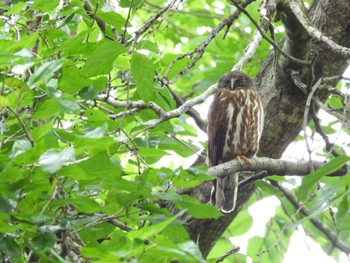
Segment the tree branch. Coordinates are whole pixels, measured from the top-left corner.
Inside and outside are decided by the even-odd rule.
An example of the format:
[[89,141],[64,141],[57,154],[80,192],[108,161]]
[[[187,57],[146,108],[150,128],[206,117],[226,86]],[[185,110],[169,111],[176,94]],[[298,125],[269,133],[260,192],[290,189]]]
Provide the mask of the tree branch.
[[[266,171],[266,176],[270,175],[274,175],[287,176],[285,175],[296,176],[294,175],[301,176],[308,175],[310,172],[310,161],[290,161],[278,159],[274,159],[266,157],[254,157],[250,159],[250,164],[246,164],[245,162],[240,163],[240,161],[234,160],[212,167],[208,168],[208,174],[215,177],[220,177],[237,172],[244,171]],[[316,170],[322,167],[326,163],[318,161],[313,161],[312,164],[314,169]],[[333,173],[328,176],[339,176],[343,175],[347,172],[345,168],[339,170]]]
[[265,40],[267,40],[278,52],[286,58],[295,63],[297,63],[303,65],[310,65],[310,61],[307,61],[299,59],[283,51],[283,49],[279,47],[277,43],[266,35],[263,28],[261,28],[261,27],[253,18],[237,1],[233,0],[228,0],[237,7],[237,9],[238,9],[248,17],[250,21],[254,24],[257,30],[258,30]]
[[9,106],[7,107],[12,114],[16,117],[24,132],[25,137],[27,138],[30,143],[33,148],[34,146],[34,141],[31,137],[30,133],[29,132],[18,113],[13,109]]
[[329,38],[316,28],[301,9],[300,4],[295,1],[289,1],[289,0],[285,2],[287,2],[291,10],[295,16],[300,22],[300,23],[312,38],[322,42],[331,48],[332,50],[345,57],[349,57],[350,55],[350,48],[349,48],[339,45]]
[[179,107],[175,109],[168,112],[165,111],[159,106],[154,102],[149,102],[148,104],[141,100],[137,101],[120,101],[116,100],[105,94],[102,94],[98,96],[97,100],[103,101],[109,104],[114,107],[121,107],[136,108],[140,110],[145,109],[151,109],[159,115],[159,119],[149,124],[145,129],[151,129],[155,127],[161,123],[170,119],[175,118],[180,116],[189,110],[195,105],[202,103],[212,94],[215,92],[217,84],[213,84],[215,85],[210,86],[207,90],[200,95],[192,99],[185,102]]
[[[195,109],[192,108],[188,110],[187,114],[191,117],[192,117],[196,124],[202,131],[206,133],[207,131],[207,125],[206,120],[203,120],[200,115]],[[178,107],[179,107],[185,103],[185,102],[182,97],[181,97],[168,87],[169,90],[171,94],[175,100]]]
[[216,261],[216,263],[218,263],[224,261],[227,257],[236,253],[239,252],[240,248],[241,247],[236,247],[232,249],[227,252],[223,255],[219,257]]

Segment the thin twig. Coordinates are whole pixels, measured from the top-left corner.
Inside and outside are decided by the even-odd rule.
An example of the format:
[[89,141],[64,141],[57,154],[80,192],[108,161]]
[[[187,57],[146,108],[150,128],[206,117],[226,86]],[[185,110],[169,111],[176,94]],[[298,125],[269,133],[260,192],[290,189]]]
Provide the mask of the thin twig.
[[[346,244],[339,238],[338,234],[334,232],[330,229],[322,222],[316,218],[311,217],[310,222],[318,229],[331,241],[333,246],[344,252],[346,255],[350,254],[350,246]],[[303,205],[299,203],[299,202],[293,194],[288,190],[283,187],[276,181],[271,181],[271,185],[272,184],[278,188],[294,207],[302,212],[305,216],[309,217],[313,214]]]
[[7,107],[11,112],[15,117],[16,117],[20,124],[25,134],[25,136],[28,140],[33,148],[34,144],[34,140],[31,137],[29,132],[19,115],[16,111],[9,106]]
[[238,188],[239,188],[247,184],[257,180],[260,180],[270,175],[268,173],[267,171],[262,171],[260,172],[259,172],[242,180],[238,183]]
[[[236,10],[235,12],[212,29],[211,31],[204,42],[203,42],[193,51],[180,56],[171,62],[165,72],[167,73],[176,61],[180,60],[186,57],[188,57],[193,58],[190,63],[182,70],[172,79],[168,81],[169,85],[174,83],[184,75],[193,67],[194,67],[199,60],[200,60],[203,55],[205,50],[210,43],[218,34],[224,27],[228,25],[233,23],[233,21],[237,19],[239,16],[241,12],[240,10]],[[247,6],[252,2],[254,1],[250,0],[249,0],[244,2],[242,6],[246,7]],[[164,74],[164,79],[166,79],[166,74]],[[195,56],[193,59],[194,54]]]
[[304,137],[309,158],[311,172],[313,172],[312,159],[312,153],[311,148],[309,143],[306,128],[307,130],[307,126],[309,119],[309,113],[314,94],[321,84],[322,82],[322,78],[320,78],[313,86],[307,98],[306,104],[304,112],[303,121],[303,125]]
[[320,134],[324,141],[326,146],[326,150],[332,153],[333,156],[337,156],[341,155],[334,149],[334,144],[330,143],[328,136],[325,134],[321,126],[320,121],[317,115],[316,114],[314,107],[312,107],[311,114],[311,116],[315,125],[316,131],[319,135]]
[[190,109],[195,105],[202,103],[212,94],[216,91],[217,87],[216,83],[215,85],[210,86],[207,90],[200,95],[192,99],[187,101],[179,107],[176,109],[166,112],[162,110],[161,114],[154,109],[154,107],[155,103],[149,104],[150,108],[152,105],[152,109],[156,111],[160,117],[159,119],[154,121],[154,122],[148,124],[148,126],[144,129],[138,132],[138,134],[142,132],[147,129],[151,129],[155,127],[161,123],[168,120],[172,118],[175,118],[180,116],[184,113],[188,111]]
[[[192,108],[188,110],[187,114],[191,117],[192,117],[196,124],[202,131],[206,133],[207,131],[207,125],[206,120],[203,120],[200,115],[198,111],[197,111],[193,108]],[[185,100],[181,97],[170,88],[169,85],[165,85],[169,88],[168,89],[175,100],[178,107],[179,107],[184,104]]]
[[217,259],[216,262],[217,263],[224,261],[227,257],[236,253],[239,252],[240,248],[241,247],[235,247],[224,254]]
[[317,106],[318,107],[326,112],[337,119],[344,124],[345,120],[344,116],[341,115],[336,113],[336,112],[332,110],[326,106],[324,104],[318,97],[314,97],[313,99]]
[[125,42],[125,38],[127,30],[127,27],[131,16],[131,12],[134,0],[131,0],[130,5],[128,12],[127,18],[124,26],[124,31],[122,35],[121,42],[123,43]]
[[263,35],[265,35],[267,30],[269,29],[272,24],[271,25],[270,18],[271,14],[273,14],[275,10],[275,5],[269,3],[269,4],[262,3],[262,7],[261,8],[265,10],[261,15],[259,11],[260,16],[262,16],[262,23],[261,28],[264,34],[263,34],[257,29],[255,29],[254,33],[251,40],[245,49],[243,55],[233,68],[232,70],[242,70],[245,64],[252,60],[253,57],[256,52],[257,49],[260,45],[263,38]]
[[175,4],[177,0],[172,0],[165,6],[161,9],[153,16],[143,24],[141,28],[134,32],[134,37],[126,41],[125,41],[124,45],[127,46],[132,43],[137,41],[140,36],[151,27],[153,23],[167,11]]

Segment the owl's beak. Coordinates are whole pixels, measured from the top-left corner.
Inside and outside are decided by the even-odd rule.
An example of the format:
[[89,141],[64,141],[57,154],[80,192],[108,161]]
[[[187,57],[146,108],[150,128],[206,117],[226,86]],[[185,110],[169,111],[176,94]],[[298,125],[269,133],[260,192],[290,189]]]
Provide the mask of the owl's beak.
[[235,87],[235,79],[230,79],[230,88],[232,91]]

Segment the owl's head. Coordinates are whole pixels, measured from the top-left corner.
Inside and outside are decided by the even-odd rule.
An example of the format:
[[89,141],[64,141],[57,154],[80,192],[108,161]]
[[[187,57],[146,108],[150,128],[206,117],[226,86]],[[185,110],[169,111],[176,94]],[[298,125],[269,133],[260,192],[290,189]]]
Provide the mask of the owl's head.
[[255,89],[254,83],[252,79],[246,74],[240,71],[230,71],[223,75],[220,79],[218,83],[218,88],[224,88],[232,90],[239,89]]

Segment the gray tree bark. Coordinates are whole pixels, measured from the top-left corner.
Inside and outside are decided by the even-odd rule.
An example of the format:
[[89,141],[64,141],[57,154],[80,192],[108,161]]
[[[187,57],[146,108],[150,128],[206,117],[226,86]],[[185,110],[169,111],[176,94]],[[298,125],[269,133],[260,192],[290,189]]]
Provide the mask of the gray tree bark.
[[[278,0],[277,9],[286,28],[286,37],[281,45],[284,52],[298,59],[313,61],[311,66],[301,65],[291,61],[280,54],[272,52],[266,59],[262,66],[260,71],[255,80],[257,88],[263,100],[265,111],[265,126],[260,145],[258,156],[264,156],[274,158],[279,158],[288,146],[296,137],[302,129],[304,113],[307,95],[296,86],[291,77],[291,71],[299,73],[301,81],[309,88],[320,78],[329,77],[342,74],[348,65],[346,55],[334,51],[322,41],[312,38],[306,30],[305,25],[301,24],[291,9],[291,2],[302,6],[302,1],[287,1]],[[304,11],[316,28],[326,36],[341,46],[350,47],[350,7],[349,0],[315,0],[309,9]],[[198,243],[204,256],[207,256],[216,241],[234,219],[254,192],[255,188],[254,183],[250,183],[239,189],[237,208],[232,213],[215,220],[203,220],[193,219],[186,226],[191,238]],[[207,183],[193,190],[190,194],[203,202],[208,202],[211,184]],[[319,97],[325,100],[329,94],[323,90],[318,91]],[[335,79],[331,84],[335,85],[340,79]]]

